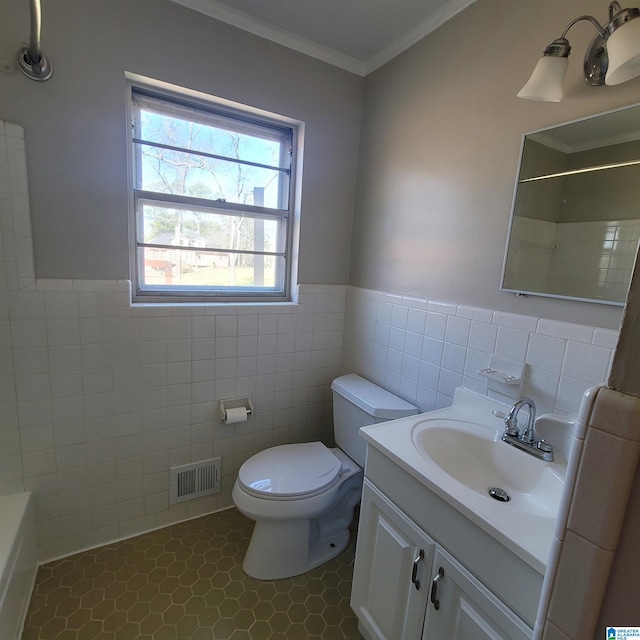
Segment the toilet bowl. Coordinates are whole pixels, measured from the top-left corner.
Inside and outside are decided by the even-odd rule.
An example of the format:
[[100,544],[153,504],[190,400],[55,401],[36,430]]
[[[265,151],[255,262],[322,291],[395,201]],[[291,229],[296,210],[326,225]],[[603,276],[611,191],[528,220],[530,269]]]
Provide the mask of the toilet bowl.
[[232,491],[232,498],[238,510],[256,522],[243,564],[244,571],[253,578],[273,580],[304,573],[330,560],[344,550],[349,541],[349,531],[354,509],[360,500],[366,445],[358,434],[359,427],[418,413],[417,408],[355,374],[350,374],[336,379],[332,385],[334,397],[334,432],[337,448],[329,448],[320,442],[280,445],[257,453],[242,465]]

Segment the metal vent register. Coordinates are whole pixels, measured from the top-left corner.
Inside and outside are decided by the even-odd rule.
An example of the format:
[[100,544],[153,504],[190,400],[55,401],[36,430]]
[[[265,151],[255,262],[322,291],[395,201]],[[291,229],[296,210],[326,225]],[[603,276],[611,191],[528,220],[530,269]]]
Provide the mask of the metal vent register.
[[170,504],[176,503],[219,492],[221,488],[220,481],[220,456],[213,459],[170,468]]

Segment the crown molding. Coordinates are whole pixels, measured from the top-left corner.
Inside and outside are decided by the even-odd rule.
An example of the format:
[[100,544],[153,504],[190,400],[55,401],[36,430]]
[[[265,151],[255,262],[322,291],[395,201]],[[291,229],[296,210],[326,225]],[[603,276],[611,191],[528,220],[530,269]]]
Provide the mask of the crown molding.
[[231,7],[218,0],[171,0],[176,3],[276,43],[360,76],[365,76],[382,66],[432,32],[454,16],[477,0],[450,0],[427,19],[418,24],[403,36],[367,61],[362,61],[302,37]]
[[365,76],[382,66],[415,44],[426,36],[434,31],[446,22],[475,2],[477,0],[449,0],[446,4],[432,14],[425,20],[417,25],[400,38],[396,40],[390,45],[364,63],[365,69]]
[[232,8],[216,0],[171,0],[174,2],[208,16],[266,39],[357,75],[365,76],[365,63],[356,59],[297,35],[259,19],[255,18],[244,12]]

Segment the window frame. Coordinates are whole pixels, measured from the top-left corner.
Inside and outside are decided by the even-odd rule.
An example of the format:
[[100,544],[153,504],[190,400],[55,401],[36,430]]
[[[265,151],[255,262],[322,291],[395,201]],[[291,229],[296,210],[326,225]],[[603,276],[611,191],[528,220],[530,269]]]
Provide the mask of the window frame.
[[[185,88],[127,73],[127,122],[130,273],[133,303],[262,303],[289,302],[293,301],[297,270],[297,243],[301,188],[298,177],[301,173],[302,145],[304,124],[296,120]],[[136,94],[155,100],[169,107],[176,106],[176,115],[183,107],[203,117],[218,116],[237,122],[239,131],[244,127],[282,132],[290,141],[288,173],[288,190],[279,192],[281,208],[242,204],[183,195],[144,190],[138,186],[139,163],[136,156],[141,143],[136,134],[136,107],[133,100]],[[282,288],[239,286],[235,288],[193,285],[193,287],[179,285],[172,289],[158,285],[144,285],[141,276],[144,272],[144,248],[157,246],[140,239],[142,220],[141,209],[145,202],[224,215],[244,214],[255,219],[274,220],[285,228],[278,234],[278,251],[268,252],[206,248],[213,253],[235,253],[273,256],[276,262],[282,261],[281,274],[278,279],[278,266],[274,266],[278,283],[282,282]],[[158,248],[177,249],[174,245],[163,247]],[[183,148],[184,153],[192,153],[191,149]],[[188,251],[183,245],[178,251]]]

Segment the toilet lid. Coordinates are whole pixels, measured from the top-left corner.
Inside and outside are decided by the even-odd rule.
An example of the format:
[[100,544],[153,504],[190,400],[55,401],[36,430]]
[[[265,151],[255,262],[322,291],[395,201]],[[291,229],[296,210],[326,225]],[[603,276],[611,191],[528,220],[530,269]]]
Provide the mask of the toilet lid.
[[320,441],[310,443],[282,445],[261,451],[245,462],[240,468],[238,480],[243,489],[251,494],[265,497],[278,498],[301,497],[319,492],[338,481],[342,465],[339,459]]

